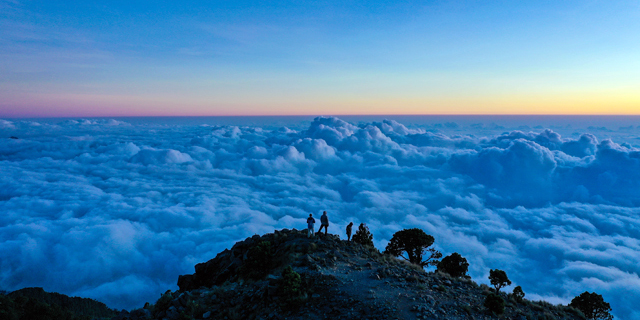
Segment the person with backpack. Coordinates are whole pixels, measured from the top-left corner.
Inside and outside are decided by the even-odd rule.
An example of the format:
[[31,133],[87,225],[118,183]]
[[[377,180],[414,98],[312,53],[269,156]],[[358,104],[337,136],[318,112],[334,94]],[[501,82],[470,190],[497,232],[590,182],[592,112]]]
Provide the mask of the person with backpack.
[[325,235],[326,235],[328,231],[329,221],[326,210],[325,212],[324,210],[322,217],[321,215],[321,225],[319,230],[318,232],[319,234],[324,226],[325,229]]

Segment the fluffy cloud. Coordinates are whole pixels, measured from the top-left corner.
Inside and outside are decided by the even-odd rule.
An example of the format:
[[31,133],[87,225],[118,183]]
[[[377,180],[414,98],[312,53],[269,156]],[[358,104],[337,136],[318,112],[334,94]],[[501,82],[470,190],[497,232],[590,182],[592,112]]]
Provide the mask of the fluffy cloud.
[[340,233],[350,221],[367,223],[373,232],[375,245],[382,250],[395,231],[417,226],[436,237],[436,246],[446,254],[457,251],[469,260],[471,277],[486,283],[489,269],[501,268],[532,297],[563,304],[585,290],[602,293],[620,319],[637,318],[632,302],[640,299],[638,271],[640,252],[640,150],[633,146],[637,128],[626,128],[622,134],[611,130],[572,131],[566,139],[559,132],[542,128],[526,133],[521,125],[512,129],[496,124],[437,124],[409,127],[392,120],[355,124],[336,118],[319,117],[309,123],[276,128],[263,127],[180,125],[166,126],[142,122],[133,125],[117,120],[69,120],[57,123],[0,120],[0,234],[0,289],[12,290],[28,286],[42,286],[49,290],[95,298],[117,308],[139,307],[175,285],[178,275],[193,272],[193,264],[208,260],[240,239],[282,228],[305,228],[305,216],[328,210],[334,232]]

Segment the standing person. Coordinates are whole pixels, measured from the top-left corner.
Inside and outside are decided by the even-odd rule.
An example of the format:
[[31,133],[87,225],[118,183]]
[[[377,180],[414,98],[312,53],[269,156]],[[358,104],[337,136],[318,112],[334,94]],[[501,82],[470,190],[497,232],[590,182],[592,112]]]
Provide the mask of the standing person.
[[348,237],[348,241],[350,241],[352,232],[353,222],[351,222],[347,225],[346,230],[346,232]]
[[321,217],[321,225],[319,230],[318,232],[319,234],[324,226],[325,229],[325,235],[326,235],[328,231],[329,221],[326,211],[324,211],[322,216]]
[[314,228],[315,220],[312,215],[313,214],[309,214],[309,216],[307,220],[308,228],[308,237],[311,237],[314,233]]

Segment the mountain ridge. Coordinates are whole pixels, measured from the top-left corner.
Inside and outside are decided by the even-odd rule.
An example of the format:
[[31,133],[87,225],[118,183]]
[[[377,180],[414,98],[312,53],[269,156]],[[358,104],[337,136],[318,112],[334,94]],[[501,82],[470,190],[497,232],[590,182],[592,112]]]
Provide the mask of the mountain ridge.
[[42,287],[30,287],[10,292],[5,292],[0,294],[0,319],[5,320],[18,320],[22,319],[29,320],[43,319],[70,320],[109,319],[117,315],[117,311],[109,308],[103,303],[89,298],[73,297],[54,292],[46,292]]
[[196,265],[194,274],[180,276],[178,282],[179,290],[165,292],[157,302],[114,318],[119,320],[180,319],[368,319],[512,319],[522,320],[585,319],[579,310],[565,306],[555,306],[544,301],[536,302],[518,299],[511,294],[497,293],[505,302],[504,314],[496,314],[485,306],[486,297],[496,293],[486,285],[480,285],[467,278],[456,278],[440,272],[427,272],[420,267],[379,252],[376,248],[341,239],[337,236],[320,234],[308,238],[306,231],[282,229],[262,236],[255,235],[237,243],[210,260]]

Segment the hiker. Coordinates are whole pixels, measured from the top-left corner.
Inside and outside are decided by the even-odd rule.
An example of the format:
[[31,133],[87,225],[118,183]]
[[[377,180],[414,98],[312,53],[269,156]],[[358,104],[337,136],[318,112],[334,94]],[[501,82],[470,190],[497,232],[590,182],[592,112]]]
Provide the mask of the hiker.
[[352,232],[353,222],[351,222],[347,225],[346,229],[347,237],[348,237],[348,241],[350,241]]
[[309,216],[307,220],[308,228],[308,237],[311,237],[314,233],[314,228],[315,220],[312,215],[313,214],[309,214]]
[[325,229],[325,235],[327,234],[328,230],[329,222],[326,211],[324,211],[322,216],[321,217],[321,225],[319,230],[318,232],[319,234],[324,226]]

